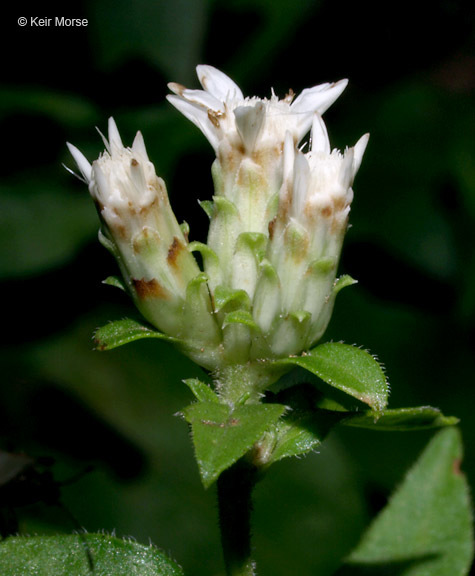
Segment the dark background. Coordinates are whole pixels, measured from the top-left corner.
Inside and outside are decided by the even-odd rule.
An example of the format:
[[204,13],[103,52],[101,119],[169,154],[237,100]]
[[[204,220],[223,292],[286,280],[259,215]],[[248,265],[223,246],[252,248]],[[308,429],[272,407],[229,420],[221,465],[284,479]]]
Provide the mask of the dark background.
[[[214,491],[202,490],[185,423],[173,415],[192,400],[181,379],[198,374],[196,368],[166,345],[143,341],[104,355],[93,351],[90,337],[97,326],[132,313],[131,304],[117,291],[100,283],[116,270],[114,261],[97,242],[98,219],[85,187],[61,166],[74,167],[64,142],[74,142],[92,161],[102,149],[95,125],[105,132],[108,117],[114,115],[126,145],[140,128],[158,173],[165,178],[177,217],[190,223],[192,239],[206,240],[207,219],[196,202],[212,195],[210,167],[214,154],[202,135],[165,101],[168,80],[198,88],[194,67],[201,62],[216,65],[233,78],[247,95],[269,96],[271,86],[281,96],[322,82],[350,78],[349,88],[325,115],[332,143],[339,148],[354,144],[365,131],[372,135],[355,187],[355,198],[341,268],[360,282],[340,295],[326,338],[364,345],[385,364],[392,389],[390,407],[435,404],[448,415],[460,416],[466,451],[463,468],[474,486],[475,402],[475,273],[474,24],[471,3],[452,0],[430,2],[366,3],[349,1],[221,0],[94,0],[53,7],[16,3],[3,18],[0,132],[3,140],[0,191],[0,278],[3,307],[0,403],[0,448],[55,457],[54,476],[63,480],[92,462],[95,471],[63,490],[64,502],[85,529],[113,531],[157,544],[173,555],[191,575],[221,573]],[[369,433],[351,430],[332,434],[318,454],[276,465],[255,494],[255,553],[263,574],[331,574],[430,438],[431,433]],[[73,529],[64,512],[40,504],[19,511],[20,528],[29,532]],[[17,26],[19,16],[88,18],[88,27],[73,28]]]

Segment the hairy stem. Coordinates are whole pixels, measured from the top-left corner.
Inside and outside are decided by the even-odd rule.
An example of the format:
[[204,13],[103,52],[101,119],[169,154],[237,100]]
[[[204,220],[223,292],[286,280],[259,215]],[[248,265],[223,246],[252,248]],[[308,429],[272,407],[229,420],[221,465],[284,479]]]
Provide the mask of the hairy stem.
[[228,576],[255,576],[255,565],[251,558],[251,528],[252,492],[257,480],[257,469],[252,465],[243,461],[239,461],[222,473],[218,480],[217,486],[221,535],[221,539],[226,570]]

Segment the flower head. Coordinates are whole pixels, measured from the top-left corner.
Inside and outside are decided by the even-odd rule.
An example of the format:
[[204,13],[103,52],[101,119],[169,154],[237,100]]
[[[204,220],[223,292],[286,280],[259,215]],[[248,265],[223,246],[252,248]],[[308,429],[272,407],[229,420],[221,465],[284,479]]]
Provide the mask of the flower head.
[[[180,337],[185,330],[184,317],[190,282],[200,275],[200,270],[193,256],[188,249],[188,241],[171,208],[164,181],[156,175],[154,167],[148,157],[142,135],[138,132],[131,148],[124,147],[115,123],[112,117],[109,121],[109,139],[103,138],[106,149],[102,155],[91,165],[77,148],[67,144],[88,186],[100,214],[103,226],[100,236],[101,240],[117,258],[126,286],[145,318],[161,330],[174,337]],[[205,315],[209,316],[210,302],[204,302]]]
[[352,185],[360,165],[369,138],[368,134],[362,136],[355,146],[345,150],[343,154],[338,149],[331,150],[327,130],[320,116],[315,115],[312,126],[310,151],[305,154],[295,149],[288,134],[284,149],[284,168],[283,183],[279,195],[279,206],[278,221],[287,220],[298,221],[309,230],[322,232],[329,227],[333,231],[345,231],[353,195]]
[[[284,173],[277,214],[271,225],[267,257],[278,279],[278,290],[279,314],[274,314],[272,327],[271,346],[276,353],[294,353],[296,344],[301,349],[309,348],[321,337],[329,321],[336,293],[343,285],[335,285],[336,271],[346,230],[353,195],[352,184],[361,163],[369,136],[365,134],[353,148],[349,148],[343,153],[337,150],[331,150],[326,128],[320,116],[316,115],[313,122],[311,137],[311,150],[305,154],[294,147],[291,136],[287,134],[284,150]],[[255,312],[258,316],[262,313],[267,322],[266,327],[271,333],[266,299],[261,299],[260,308]],[[299,340],[292,336],[299,324]]]
[[[89,191],[97,206],[103,220],[110,230],[120,226],[129,228],[128,233],[131,237],[137,230],[131,230],[132,226],[140,229],[145,225],[150,224],[156,213],[152,210],[147,210],[155,201],[157,194],[163,193],[165,186],[163,180],[156,176],[155,169],[148,157],[142,135],[138,131],[131,148],[124,147],[114,120],[110,117],[108,127],[108,140],[102,135],[106,151],[91,165],[76,147],[68,143],[68,147],[89,187]],[[145,219],[133,217],[137,212],[141,212]]]
[[256,275],[249,272],[254,268],[245,256],[249,251],[246,239],[249,233],[267,238],[269,225],[275,217],[279,191],[282,185],[284,161],[283,157],[284,143],[286,136],[294,149],[310,129],[315,114],[321,115],[338,97],[347,85],[347,80],[342,80],[333,84],[327,83],[306,89],[297,97],[291,92],[281,100],[273,92],[270,98],[244,97],[239,87],[226,75],[213,67],[201,65],[196,68],[203,90],[192,90],[174,83],[168,85],[174,94],[168,96],[168,100],[189,119],[200,128],[215,150],[216,158],[213,168],[215,191],[214,201],[207,246],[212,249],[218,258],[219,265],[213,267],[213,274],[218,269],[218,278],[210,278],[213,285],[223,282],[234,289],[245,289],[251,296],[255,282],[251,279]]
[[279,99],[273,92],[271,98],[245,97],[239,87],[226,75],[212,66],[201,65],[196,68],[203,90],[192,90],[171,82],[168,87],[175,93],[166,98],[189,119],[200,128],[217,153],[221,143],[225,140],[243,148],[249,156],[258,150],[276,146],[276,142],[283,142],[286,132],[290,131],[296,145],[309,130],[315,113],[323,114],[343,91],[347,84],[347,79],[332,84],[326,83],[305,90],[297,97],[291,92],[283,99]]

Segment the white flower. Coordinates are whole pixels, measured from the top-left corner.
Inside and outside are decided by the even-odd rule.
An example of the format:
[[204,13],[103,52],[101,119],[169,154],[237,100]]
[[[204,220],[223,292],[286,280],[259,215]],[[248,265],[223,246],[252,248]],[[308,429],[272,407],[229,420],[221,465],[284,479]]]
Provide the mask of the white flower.
[[[329,321],[336,292],[334,288],[337,267],[347,226],[350,207],[353,197],[352,183],[361,163],[369,136],[365,134],[353,148],[346,149],[344,153],[331,149],[326,128],[319,115],[315,115],[313,123],[311,137],[311,150],[305,154],[295,148],[291,135],[287,133],[284,149],[283,182],[279,197],[279,205],[276,219],[272,224],[267,256],[280,281],[278,321],[272,324],[273,332],[270,336],[271,348],[277,353],[295,353],[295,345],[308,349],[321,337]],[[269,318],[266,300],[261,298],[261,307],[255,312],[262,318]],[[275,287],[270,294],[269,302],[275,302]],[[268,319],[265,326],[270,326]]]
[[[352,185],[357,172],[361,164],[369,137],[368,133],[361,137],[354,147],[348,148],[342,153],[336,149],[332,151],[324,122],[319,115],[314,115],[311,136],[311,149],[306,155],[295,149],[289,135],[286,138],[284,150],[284,166],[283,185],[280,192],[280,210],[286,218],[299,222],[313,235],[311,253],[316,256],[338,231],[345,231],[353,195]],[[327,243],[322,240],[321,236],[326,236]]]
[[145,318],[160,329],[173,336],[181,335],[183,328],[183,313],[189,283],[201,273],[194,258],[188,249],[188,241],[177,221],[170,205],[164,181],[156,175],[154,166],[149,160],[141,133],[137,133],[131,148],[124,147],[114,120],[109,118],[109,140],[103,137],[106,151],[91,165],[80,151],[72,145],[68,146],[89,188],[90,194],[94,199],[104,225],[100,235],[101,241],[116,257],[127,287]]
[[[137,226],[140,230],[152,216],[144,209],[153,203],[158,193],[165,189],[164,181],[156,176],[155,169],[148,157],[142,135],[138,131],[131,148],[124,147],[114,120],[110,117],[108,125],[108,132],[109,140],[102,136],[106,149],[102,155],[91,165],[80,151],[74,146],[68,143],[68,147],[89,187],[90,192],[104,220],[109,227],[120,226]],[[149,217],[144,221],[130,216],[134,213],[141,211]]]
[[[114,121],[110,118],[108,140],[103,137],[106,151],[91,165],[76,147],[68,145],[99,211],[102,222],[101,240],[116,257],[128,290],[142,314],[152,325],[181,343],[182,350],[200,365],[223,374],[223,369],[240,367],[251,374],[255,369],[266,382],[277,376],[271,369],[265,378],[265,359],[298,354],[314,345],[321,337],[329,322],[336,293],[353,281],[347,277],[336,281],[336,273],[353,195],[352,186],[366,147],[368,135],[363,136],[354,147],[341,152],[331,149],[326,128],[321,116],[343,91],[348,81],[323,84],[280,99],[272,92],[271,98],[244,97],[238,86],[227,76],[211,66],[198,66],[197,71],[203,90],[193,90],[171,83],[169,101],[203,131],[217,153],[212,171],[215,189],[212,201],[202,202],[210,220],[207,244],[196,242],[188,243],[187,232],[180,227],[170,205],[165,185],[148,158],[142,136],[138,133],[131,148],[124,147]],[[298,145],[311,128],[310,150],[305,154]],[[204,271],[200,271],[192,252],[200,252]]]
[[289,134],[294,148],[310,129],[315,112],[321,114],[338,98],[348,82],[343,80],[334,84],[324,84],[305,90],[295,98],[293,92],[280,100],[273,92],[270,98],[245,97],[240,89],[227,75],[210,66],[199,65],[196,70],[203,90],[191,90],[173,83],[168,86],[175,93],[167,99],[189,119],[200,128],[215,150],[216,160],[213,165],[213,177],[215,186],[214,209],[208,236],[208,246],[215,253],[219,263],[218,267],[213,265],[213,271],[206,270],[213,277],[215,269],[219,271],[219,278],[211,277],[212,286],[221,281],[234,289],[243,289],[252,297],[254,282],[250,281],[244,271],[254,270],[256,264],[243,239],[247,233],[258,234],[268,237],[268,223],[274,219],[279,190],[282,184],[283,170],[283,152],[285,136]]
[[250,155],[257,150],[283,142],[286,132],[290,131],[296,145],[310,129],[314,113],[323,114],[339,96],[347,85],[347,79],[332,84],[326,83],[304,90],[296,99],[291,91],[282,101],[273,92],[271,98],[244,97],[239,87],[226,75],[212,66],[201,65],[196,68],[203,90],[192,90],[171,82],[168,87],[175,93],[166,98],[190,120],[199,127],[217,152],[222,141],[227,140],[235,146],[243,145],[246,153]]

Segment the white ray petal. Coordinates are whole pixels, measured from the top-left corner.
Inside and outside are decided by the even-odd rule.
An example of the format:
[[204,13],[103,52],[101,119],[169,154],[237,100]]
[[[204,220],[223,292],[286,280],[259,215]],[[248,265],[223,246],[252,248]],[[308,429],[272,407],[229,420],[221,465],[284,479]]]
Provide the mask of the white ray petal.
[[173,95],[167,95],[167,100],[201,130],[215,150],[219,142],[219,139],[216,130],[209,120],[208,113],[201,107],[191,103],[179,96]]
[[172,105],[180,111],[183,115],[200,128],[204,121],[207,117],[207,111],[200,106],[198,106],[179,96],[173,95],[167,95],[166,98]]
[[237,129],[247,152],[252,153],[256,142],[264,122],[265,116],[265,106],[261,101],[252,106],[238,106],[234,111],[236,126]]
[[112,155],[113,153],[118,152],[124,148],[117,126],[113,118],[111,116],[108,121],[108,138],[111,151]]
[[110,156],[111,152],[111,148],[108,140],[98,127],[96,127],[96,130],[100,136],[106,149]]
[[344,79],[332,84],[326,83],[302,91],[292,104],[291,107],[292,112],[297,113],[310,113],[317,112],[321,115],[332,105],[345,89],[348,83],[348,79]]
[[353,177],[356,175],[360,167],[363,157],[365,151],[369,140],[369,134],[367,133],[360,138],[354,147],[353,168]]
[[132,146],[132,150],[142,156],[148,161],[149,160],[144,141],[142,133],[138,131],[134,139]]
[[94,180],[95,185],[90,187],[90,191],[92,196],[101,203],[105,205],[111,198],[112,193],[110,184],[108,179],[99,165],[97,160],[93,165],[92,169],[93,173],[92,176]]
[[295,217],[297,217],[303,213],[304,207],[306,202],[309,189],[310,169],[308,162],[304,154],[298,152],[295,157],[294,166],[294,178],[293,197],[292,204]]
[[286,131],[284,142],[283,159],[283,178],[284,182],[290,181],[293,172],[295,157],[295,146],[292,134],[288,131]]
[[224,110],[223,102],[205,90],[197,90],[189,89],[179,84],[173,83],[169,83],[168,88],[175,94],[197,105],[215,110]]
[[341,162],[339,173],[339,180],[341,185],[343,189],[348,189],[352,185],[354,177],[353,165],[354,163],[354,149],[352,148],[347,149],[342,157]]
[[68,148],[76,163],[82,175],[87,182],[89,182],[91,178],[92,170],[92,166],[86,158],[78,148],[71,144],[67,143]]
[[232,99],[243,100],[244,98],[242,92],[235,82],[225,74],[219,70],[209,65],[199,65],[196,69],[199,80],[204,89],[223,102]]
[[322,152],[326,154],[330,154],[331,150],[330,145],[328,134],[325,123],[319,114],[315,114],[313,119],[311,135],[311,148],[312,152]]

